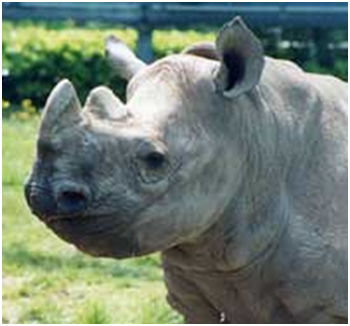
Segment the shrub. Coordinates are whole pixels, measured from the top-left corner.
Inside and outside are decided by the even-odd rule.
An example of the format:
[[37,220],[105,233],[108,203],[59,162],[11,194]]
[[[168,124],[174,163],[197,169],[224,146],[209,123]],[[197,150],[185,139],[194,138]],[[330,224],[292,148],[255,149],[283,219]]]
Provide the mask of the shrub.
[[187,32],[176,30],[164,30],[162,31],[155,31],[153,35],[153,48],[155,57],[158,58],[171,54],[180,52],[186,47],[197,42],[206,41],[214,41],[216,36],[216,32],[202,32],[193,30],[185,31]]
[[[37,23],[25,22],[17,23],[3,22],[3,67],[9,69],[11,75],[3,80],[3,98],[19,109],[24,106],[20,104],[23,99],[31,99],[33,107],[41,108],[51,89],[61,78],[69,78],[77,88],[80,98],[85,98],[89,90],[98,85],[104,84],[111,87],[119,96],[124,97],[125,83],[113,74],[104,58],[104,40],[107,35],[114,34],[118,36],[130,46],[135,49],[137,34],[136,30],[125,28],[112,29],[100,24],[90,24],[83,27],[75,26],[73,22],[55,23]],[[331,66],[325,67],[318,60],[314,52],[318,53],[316,47],[312,52],[307,46],[300,49],[290,48],[283,48],[276,46],[275,38],[270,29],[256,31],[262,40],[269,55],[292,60],[300,64],[307,70],[317,72],[333,74],[347,80],[347,57],[337,58]],[[216,32],[202,29],[201,31],[192,30],[188,31],[169,30],[155,31],[153,35],[153,49],[156,58],[179,52],[185,47],[196,42],[205,40],[214,41]],[[291,43],[287,40],[298,40],[299,44],[309,44],[313,34],[308,30],[302,32],[291,29],[281,32],[281,40]],[[333,40],[340,42],[345,40],[343,31],[336,31],[331,34]]]
[[40,25],[16,24],[5,22],[3,26],[3,67],[9,69],[11,75],[6,78],[3,97],[13,103],[18,105],[23,98],[30,98],[36,107],[42,107],[47,96],[54,85],[62,78],[69,78],[76,87],[81,98],[85,98],[89,90],[97,85],[104,84],[110,85],[118,94],[123,95],[124,83],[113,74],[105,61],[103,53],[104,49],[103,40],[110,34],[116,34],[134,49],[137,36],[135,31],[130,29],[94,29],[74,27],[70,26],[59,30]]

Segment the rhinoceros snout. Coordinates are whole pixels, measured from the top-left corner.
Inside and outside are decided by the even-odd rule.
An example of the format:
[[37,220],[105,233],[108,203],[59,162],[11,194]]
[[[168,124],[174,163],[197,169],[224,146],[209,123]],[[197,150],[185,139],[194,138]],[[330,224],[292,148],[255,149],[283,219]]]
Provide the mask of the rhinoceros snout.
[[56,212],[56,203],[52,195],[46,187],[29,182],[25,186],[24,190],[27,203],[31,210],[33,214],[34,214],[43,220],[49,216],[53,216]]
[[48,187],[29,182],[25,186],[24,192],[26,200],[33,213],[46,223],[53,219],[56,219],[72,217],[82,214],[87,209],[89,202],[89,194],[87,190],[81,187],[79,187],[73,184],[59,188],[56,194]]

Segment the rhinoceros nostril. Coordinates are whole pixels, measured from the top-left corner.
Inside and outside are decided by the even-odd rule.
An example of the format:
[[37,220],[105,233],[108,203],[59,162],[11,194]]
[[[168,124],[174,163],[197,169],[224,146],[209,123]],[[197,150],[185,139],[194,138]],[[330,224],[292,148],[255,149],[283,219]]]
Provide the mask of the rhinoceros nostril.
[[59,212],[60,214],[69,215],[80,213],[86,209],[88,202],[88,197],[83,191],[73,190],[64,190],[59,193],[58,198],[58,203],[57,201]]

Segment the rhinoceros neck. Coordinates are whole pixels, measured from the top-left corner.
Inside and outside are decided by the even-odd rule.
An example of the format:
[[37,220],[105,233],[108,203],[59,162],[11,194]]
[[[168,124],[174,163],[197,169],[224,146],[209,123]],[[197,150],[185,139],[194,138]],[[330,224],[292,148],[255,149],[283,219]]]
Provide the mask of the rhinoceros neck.
[[[273,193],[262,195],[258,198],[254,198],[253,192],[250,197],[251,202],[238,203],[233,201],[226,211],[216,223],[208,230],[196,239],[189,243],[182,244],[168,250],[163,253],[166,264],[174,266],[190,272],[216,273],[243,274],[248,273],[252,266],[263,263],[276,249],[280,239],[286,228],[290,208],[287,195],[279,188],[280,195],[276,196]],[[264,185],[254,185],[258,188]]]
[[[234,272],[246,270],[252,265],[261,262],[272,253],[285,227],[290,210],[287,192],[284,188],[288,167],[287,161],[289,149],[282,148],[280,144],[286,135],[278,132],[276,125],[277,121],[274,111],[259,99],[258,89],[248,95],[242,97],[233,103],[232,129],[226,130],[226,136],[234,142],[231,147],[222,148],[221,161],[226,160],[226,166],[235,166],[236,173],[227,173],[225,179],[230,185],[232,192],[230,201],[214,224],[202,234],[190,242],[185,243],[166,251],[164,257],[167,262],[184,269],[200,272],[211,273]],[[227,141],[220,142],[225,145]]]

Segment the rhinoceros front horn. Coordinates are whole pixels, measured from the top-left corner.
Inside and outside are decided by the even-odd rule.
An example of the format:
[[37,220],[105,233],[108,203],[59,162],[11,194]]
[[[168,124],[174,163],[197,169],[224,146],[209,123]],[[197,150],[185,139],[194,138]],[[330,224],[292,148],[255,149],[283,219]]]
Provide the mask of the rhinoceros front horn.
[[64,79],[57,84],[51,92],[47,100],[42,116],[41,131],[53,131],[62,127],[63,126],[68,126],[72,124],[76,123],[81,119],[80,117],[81,105],[74,87],[70,81],[66,79]]
[[116,73],[122,78],[128,81],[139,71],[147,65],[144,62],[137,58],[130,48],[118,38],[114,36],[109,36],[105,41],[105,55],[110,64]]

